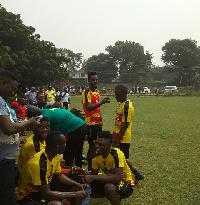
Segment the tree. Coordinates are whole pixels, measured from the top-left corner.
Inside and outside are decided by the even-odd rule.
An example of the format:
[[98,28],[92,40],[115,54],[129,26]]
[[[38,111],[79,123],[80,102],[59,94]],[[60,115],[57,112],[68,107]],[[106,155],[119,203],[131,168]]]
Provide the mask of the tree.
[[190,39],[179,40],[181,39],[171,39],[169,42],[165,43],[165,44],[162,48],[163,53],[162,58],[163,61],[166,65],[168,72],[170,75],[174,75],[174,79],[173,77],[172,82],[179,86],[187,86],[195,84],[197,73],[199,73],[200,57],[200,49],[197,45],[197,41]]
[[97,55],[94,55],[87,60],[84,64],[84,68],[86,72],[91,71],[95,71],[97,72],[99,81],[105,83],[111,82],[116,76],[117,78],[117,71],[118,69],[114,63],[113,60],[108,54],[101,53]]
[[113,58],[114,64],[118,67],[118,71],[120,79],[123,82],[145,82],[149,71],[149,67],[151,64],[152,55],[148,52],[145,53],[144,50],[143,46],[142,46],[138,43],[137,43],[130,41],[117,41],[114,46],[107,46],[105,50],[109,53],[110,58]]
[[19,14],[14,14],[11,12],[7,12],[5,8],[0,5],[0,64],[0,70],[9,70],[15,73],[19,78],[22,83],[28,86],[35,85],[46,85],[55,81],[61,81],[68,77],[68,72],[61,67],[61,63],[65,60],[63,56],[57,55],[57,50],[53,43],[46,41],[40,41],[40,35],[34,34],[35,28],[24,25],[20,18]]
[[68,49],[64,48],[59,48],[61,49],[57,49],[57,53],[58,55],[63,57],[63,61],[62,62],[61,67],[65,68],[66,70],[72,72],[72,73],[77,70],[80,70],[82,66],[82,53],[75,53],[72,51]]

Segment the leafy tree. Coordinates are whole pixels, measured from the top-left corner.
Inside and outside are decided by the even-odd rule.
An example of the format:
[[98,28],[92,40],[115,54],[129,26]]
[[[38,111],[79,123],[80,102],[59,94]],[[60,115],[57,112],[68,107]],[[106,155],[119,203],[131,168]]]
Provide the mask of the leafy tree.
[[80,69],[82,66],[82,53],[75,53],[72,51],[68,49],[64,48],[59,48],[61,49],[57,49],[57,51],[58,55],[63,57],[63,60],[61,64],[61,67],[65,68],[68,71],[73,72]]
[[97,55],[94,55],[87,60],[84,65],[84,68],[86,72],[91,71],[95,71],[97,72],[99,81],[102,82],[106,83],[111,82],[116,76],[117,78],[117,71],[118,69],[116,65],[115,66],[113,59],[107,54],[101,53]]
[[0,5],[0,64],[0,70],[9,70],[15,73],[19,78],[21,82],[28,86],[33,85],[46,85],[55,81],[59,81],[60,82],[65,79],[68,75],[67,71],[63,69],[60,65],[65,60],[63,56],[57,55],[57,50],[53,43],[46,41],[40,41],[40,35],[34,34],[35,28],[24,25],[20,18],[19,14],[14,14],[11,12],[7,12],[5,8]]
[[170,41],[165,43],[165,44],[162,48],[163,53],[162,58],[163,61],[166,65],[169,74],[173,76],[172,83],[174,83],[179,86],[186,86],[195,84],[197,73],[199,73],[200,55],[200,49],[197,45],[197,42],[193,40],[189,39],[179,40],[181,39],[171,39]]
[[142,46],[138,43],[137,43],[130,41],[117,41],[114,46],[107,46],[105,50],[109,53],[110,58],[113,58],[113,60],[118,69],[119,76],[122,82],[142,82],[146,81],[146,79],[148,75],[149,70],[149,66],[151,65],[152,54],[148,52],[145,53],[144,50],[143,46]]

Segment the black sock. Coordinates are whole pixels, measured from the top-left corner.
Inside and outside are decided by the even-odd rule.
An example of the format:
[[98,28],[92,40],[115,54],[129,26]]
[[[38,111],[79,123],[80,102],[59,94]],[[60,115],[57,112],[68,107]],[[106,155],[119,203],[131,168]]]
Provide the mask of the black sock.
[[132,173],[135,175],[139,172],[135,169]]

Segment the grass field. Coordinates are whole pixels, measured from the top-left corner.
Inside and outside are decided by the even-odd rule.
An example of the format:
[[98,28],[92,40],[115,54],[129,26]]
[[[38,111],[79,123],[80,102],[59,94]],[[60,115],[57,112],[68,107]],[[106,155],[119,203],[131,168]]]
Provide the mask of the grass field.
[[[129,97],[135,108],[135,113],[133,121],[132,138],[130,153],[130,158],[139,171],[145,175],[145,180],[138,183],[132,196],[127,199],[122,200],[122,205],[155,205],[160,204],[164,205],[173,204],[179,204],[183,205],[188,204],[200,204],[200,123],[200,98],[196,97]],[[111,97],[111,103],[101,106],[104,124],[103,130],[108,130],[112,132],[114,123],[115,114],[117,103],[114,97]],[[71,101],[70,108],[74,107],[82,110],[81,97],[72,96]],[[90,204],[100,205],[109,203],[106,199],[91,199]]]

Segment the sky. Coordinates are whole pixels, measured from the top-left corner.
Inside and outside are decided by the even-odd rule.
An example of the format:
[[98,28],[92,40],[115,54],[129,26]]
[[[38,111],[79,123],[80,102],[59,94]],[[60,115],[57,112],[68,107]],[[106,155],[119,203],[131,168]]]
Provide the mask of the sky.
[[133,41],[139,43],[144,47],[145,51],[149,51],[154,56],[152,60],[153,64],[157,66],[163,66],[164,64],[161,60],[162,51],[161,48],[171,39],[183,39],[190,38],[197,41],[198,47],[200,44],[200,0],[0,0],[0,4],[10,12],[21,15],[21,19],[26,26],[33,26],[36,30],[35,34],[40,34],[42,40],[50,41],[58,48],[66,48],[71,50],[76,53],[82,53],[85,59],[100,53],[106,53],[105,46],[114,45],[116,41]]

